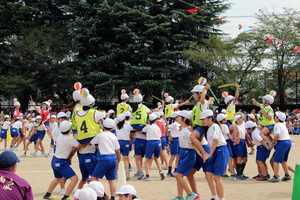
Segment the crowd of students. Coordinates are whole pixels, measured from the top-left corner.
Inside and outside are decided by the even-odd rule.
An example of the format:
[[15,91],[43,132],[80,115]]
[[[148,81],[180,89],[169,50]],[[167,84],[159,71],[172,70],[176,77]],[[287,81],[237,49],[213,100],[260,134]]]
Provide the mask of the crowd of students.
[[[43,199],[54,199],[52,192],[59,183],[61,187],[62,200],[69,199],[79,180],[78,189],[82,189],[77,195],[88,191],[89,181],[97,182],[105,176],[109,184],[109,196],[103,192],[95,199],[115,199],[118,162],[123,156],[127,181],[131,178],[130,172],[132,168],[129,157],[132,148],[137,171],[133,176],[139,180],[150,181],[150,170],[153,160],[157,167],[160,179],[163,180],[167,177],[175,177],[177,184],[177,195],[173,200],[186,200],[201,199],[194,175],[202,168],[210,190],[212,200],[225,200],[225,193],[222,179],[243,180],[250,178],[244,174],[247,163],[248,147],[252,150],[250,154],[254,153],[254,146],[256,146],[256,162],[258,169],[258,176],[252,177],[258,181],[278,182],[292,180],[288,170],[293,170],[287,163],[289,152],[291,148],[291,141],[286,123],[287,115],[279,111],[274,112],[271,105],[274,101],[274,97],[268,94],[262,97],[262,104],[253,99],[253,104],[259,107],[259,114],[253,113],[246,114],[235,110],[239,95],[239,85],[235,84],[236,89],[235,96],[227,95],[224,100],[227,105],[227,109],[214,111],[209,108],[206,92],[210,89],[210,84],[195,85],[191,92],[196,103],[191,111],[185,110],[179,110],[181,106],[189,102],[176,103],[173,97],[169,95],[154,109],[149,109],[143,102],[143,96],[138,89],[134,90],[131,105],[128,104],[129,97],[125,90],[121,91],[121,101],[116,108],[116,112],[111,109],[107,112],[94,109],[95,98],[91,95],[87,89],[81,89],[81,84],[77,82],[73,94],[74,103],[72,116],[68,116],[65,112],[61,112],[56,115],[50,115],[50,101],[43,102],[41,109],[35,108],[39,115],[34,117],[30,114],[23,116],[19,111],[20,103],[15,100],[15,110],[11,120],[10,115],[5,115],[1,135],[0,141],[4,141],[4,150],[20,150],[20,145],[23,141],[24,152],[21,157],[27,156],[28,147],[33,141],[35,151],[30,154],[37,157],[37,152],[41,150],[41,156],[49,156],[54,152],[51,165],[55,177],[49,186]],[[76,173],[69,165],[75,153],[77,153],[81,175],[80,182]],[[276,149],[271,158],[271,164],[274,176],[270,177],[266,162],[272,149]],[[42,140],[47,133],[51,139],[50,150],[46,153]],[[281,180],[279,177],[279,164],[282,164],[285,174]],[[10,148],[6,145],[9,132],[12,138]],[[167,153],[171,154],[170,159],[166,158]],[[226,174],[228,165],[230,176]],[[69,178],[70,182],[66,188],[66,182]],[[167,174],[163,173],[164,168],[168,170]]]

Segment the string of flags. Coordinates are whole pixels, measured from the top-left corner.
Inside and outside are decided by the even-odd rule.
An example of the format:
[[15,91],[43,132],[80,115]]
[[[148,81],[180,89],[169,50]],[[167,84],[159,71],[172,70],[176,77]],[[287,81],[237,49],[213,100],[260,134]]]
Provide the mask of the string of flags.
[[[198,11],[202,11],[213,14],[213,15],[215,14],[209,11],[196,6],[187,2],[183,0],[179,0],[180,2],[195,8],[189,9],[187,11],[192,14]],[[251,30],[244,30],[245,33],[248,34],[257,32],[257,30],[253,29],[249,29]],[[269,43],[277,39],[275,38],[268,38],[264,40],[266,42],[264,43]],[[283,42],[275,44],[277,47],[280,47],[286,44],[286,42]],[[300,46],[298,46],[291,52],[295,53],[299,51],[300,50]],[[221,20],[225,20],[225,18],[221,16],[218,16],[218,20],[223,21]],[[242,24],[238,24],[238,29],[241,30],[243,26]],[[164,1],[162,0],[155,0],[158,2]]]

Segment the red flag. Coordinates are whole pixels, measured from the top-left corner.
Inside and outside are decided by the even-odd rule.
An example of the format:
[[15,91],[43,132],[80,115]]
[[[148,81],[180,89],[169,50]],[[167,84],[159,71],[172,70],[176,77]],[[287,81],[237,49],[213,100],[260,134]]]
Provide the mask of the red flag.
[[299,49],[300,51],[300,46],[296,48],[293,50],[293,53],[296,53]]
[[195,13],[197,11],[202,9],[200,8],[196,8],[192,9],[186,10],[191,13]]
[[286,44],[286,42],[282,42],[275,45],[278,46],[279,46],[279,47],[285,44]]
[[267,44],[268,43],[276,39],[277,38],[268,38],[264,40]]
[[157,0],[157,2],[163,1],[161,0]]
[[219,16],[219,20],[221,21],[225,19],[226,18],[224,18],[221,16]]

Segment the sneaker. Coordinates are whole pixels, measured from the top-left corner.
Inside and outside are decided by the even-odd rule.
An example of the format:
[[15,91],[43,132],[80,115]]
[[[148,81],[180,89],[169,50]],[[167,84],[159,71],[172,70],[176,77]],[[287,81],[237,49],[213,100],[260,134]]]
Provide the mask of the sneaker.
[[225,179],[230,179],[230,177],[226,174],[227,175],[223,175],[222,178]]
[[176,176],[172,173],[167,173],[167,176],[170,177],[174,177]]
[[14,151],[15,149],[12,147],[9,148],[10,151]]
[[59,197],[53,196],[46,196],[46,195],[42,198],[44,199],[48,199],[52,200],[53,199],[57,199]]
[[185,200],[194,200],[196,198],[197,194],[196,195],[193,191],[191,195],[187,195]]
[[137,178],[139,180],[141,180],[144,176],[144,174],[141,170]]
[[184,198],[180,198],[176,197],[172,199],[170,200],[184,200]]
[[60,194],[64,195],[66,192],[65,188],[61,188],[63,189],[60,189]]
[[138,177],[140,173],[139,172],[135,172],[137,173],[134,173],[134,177]]
[[46,155],[46,157],[50,157],[51,156],[48,152]]
[[289,175],[285,175],[281,180],[282,181],[287,181],[292,180],[291,176],[288,174]]
[[36,156],[36,153],[29,153],[33,156]]
[[275,182],[273,183],[279,182],[280,182],[280,181],[279,177],[277,177],[273,176],[273,178],[267,181],[271,182]]
[[47,157],[47,154],[46,153],[42,153],[41,156],[42,157]]
[[65,198],[60,199],[62,200],[71,200],[71,198],[69,197]]
[[263,175],[259,174],[255,176],[253,176],[253,179],[255,179],[262,176]]
[[238,181],[239,180],[245,180],[245,178],[241,175],[240,175],[236,177]]
[[196,199],[194,200],[199,199],[201,198],[200,194],[196,194],[198,195],[194,198]]
[[130,180],[130,171],[128,169],[126,172],[126,179],[127,181]]
[[268,179],[270,179],[270,174],[267,174]]
[[21,156],[20,154],[20,157],[27,157],[27,156],[24,152]]
[[267,176],[259,176],[261,177],[257,177],[256,180],[259,181],[267,181],[268,180]]
[[234,175],[230,175],[230,179],[233,180],[237,180],[236,176]]
[[243,174],[241,175],[244,179],[248,179],[250,177]]
[[140,180],[146,181],[150,181],[151,179],[152,178],[146,176],[144,177]]
[[250,153],[248,154],[250,155],[254,155],[255,149],[256,148],[252,148]]
[[161,172],[159,173],[161,180],[164,180],[165,178],[165,176],[163,172]]

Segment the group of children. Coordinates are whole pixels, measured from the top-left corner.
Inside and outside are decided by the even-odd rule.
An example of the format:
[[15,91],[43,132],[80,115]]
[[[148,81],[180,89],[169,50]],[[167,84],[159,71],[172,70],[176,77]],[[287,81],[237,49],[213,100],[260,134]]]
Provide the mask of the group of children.
[[[253,99],[253,104],[260,107],[260,117],[257,125],[252,121],[244,122],[242,113],[236,113],[235,108],[239,95],[239,85],[235,84],[236,92],[234,97],[230,95],[225,97],[225,102],[228,106],[225,113],[221,113],[216,116],[209,108],[206,98],[206,92],[211,88],[208,83],[195,85],[191,92],[196,103],[192,111],[178,110],[180,106],[186,104],[188,101],[181,104],[175,103],[173,98],[167,94],[158,108],[152,111],[143,104],[143,97],[138,89],[133,91],[132,105],[128,104],[129,97],[124,89],[120,92],[122,102],[117,105],[116,112],[110,110],[110,113],[100,112],[93,108],[95,100],[86,88],[81,89],[81,84],[77,82],[74,86],[76,90],[73,92],[74,108],[70,121],[63,111],[56,116],[50,116],[50,102],[43,102],[41,110],[35,109],[40,115],[33,120],[30,115],[26,116],[27,122],[22,121],[22,115],[16,111],[14,116],[15,120],[11,127],[11,133],[13,140],[10,149],[17,148],[21,142],[16,137],[28,131],[27,142],[24,146],[25,153],[20,156],[26,156],[29,145],[34,141],[35,149],[34,157],[39,148],[42,152],[42,156],[46,156],[42,142],[46,132],[52,140],[51,145],[55,151],[51,164],[55,178],[50,184],[44,199],[53,199],[52,192],[59,183],[63,189],[67,178],[71,181],[65,191],[62,199],[70,199],[70,195],[79,180],[70,165],[73,156],[77,152],[80,170],[82,177],[77,187],[83,189],[88,180],[97,181],[105,176],[108,181],[111,198],[115,200],[117,171],[117,164],[122,156],[125,164],[126,178],[130,180],[130,163],[129,154],[133,145],[137,171],[134,175],[138,180],[151,181],[150,170],[153,159],[157,165],[160,180],[166,179],[160,164],[164,163],[168,170],[167,177],[175,177],[177,184],[177,195],[173,200],[187,200],[200,199],[194,174],[202,168],[212,196],[211,200],[221,200],[226,199],[222,179],[227,178],[245,180],[244,170],[247,163],[247,147],[257,146],[256,161],[258,168],[258,175],[253,178],[259,181],[279,182],[279,163],[281,163],[286,174],[281,180],[286,181],[291,179],[287,162],[288,156],[291,146],[291,141],[285,125],[285,115],[280,112],[274,113],[271,105],[275,99],[270,95],[263,96],[262,105]],[[270,179],[266,163],[272,148],[277,148],[271,160],[275,176]],[[1,133],[1,141],[6,139],[7,129],[10,125],[10,117],[6,116]],[[168,145],[171,158],[167,161],[165,149]],[[104,194],[97,199],[108,199],[108,195]],[[228,165],[231,175],[225,175]],[[145,174],[142,170],[145,156]],[[171,171],[175,160],[175,170]],[[183,190],[187,196],[184,198]]]

